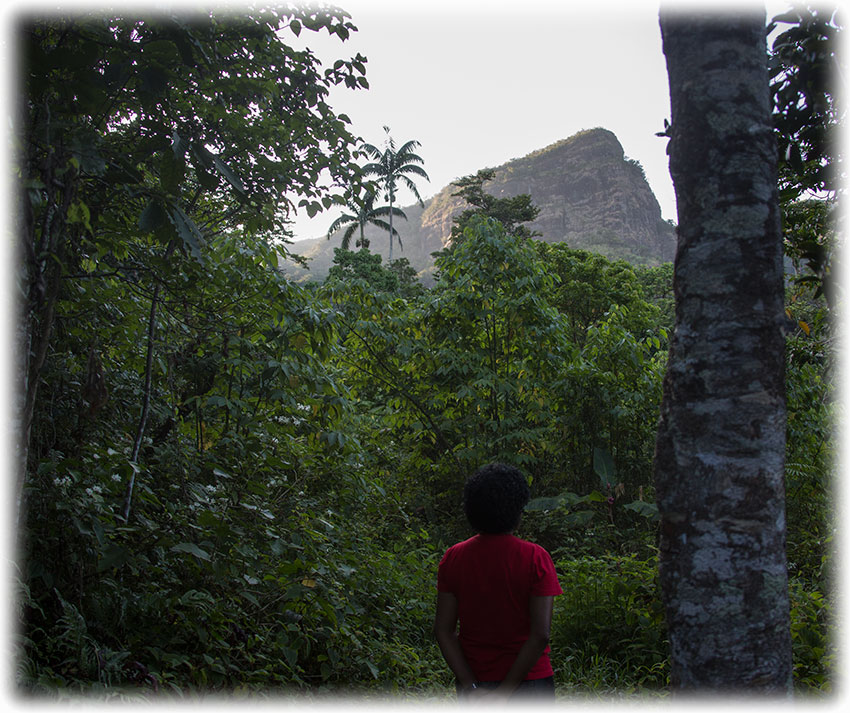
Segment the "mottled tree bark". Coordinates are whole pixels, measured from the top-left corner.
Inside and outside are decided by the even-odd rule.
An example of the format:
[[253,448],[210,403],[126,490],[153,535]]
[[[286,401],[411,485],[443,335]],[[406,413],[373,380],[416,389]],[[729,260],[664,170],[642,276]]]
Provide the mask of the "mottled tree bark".
[[785,546],[784,483],[785,420],[782,249],[779,227],[775,152],[768,85],[764,14],[728,15],[690,10],[687,15],[661,8],[661,26],[671,94],[670,167],[677,198],[679,232],[675,268],[676,324],[665,381],[655,458],[657,500],[661,518],[660,573],[671,648],[671,683],[676,691],[716,691],[788,694],[791,686],[791,653]]

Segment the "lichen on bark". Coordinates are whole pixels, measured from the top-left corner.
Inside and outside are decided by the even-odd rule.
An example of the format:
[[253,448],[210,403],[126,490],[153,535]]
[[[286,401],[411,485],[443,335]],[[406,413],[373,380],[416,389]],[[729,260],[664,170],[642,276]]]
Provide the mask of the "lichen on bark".
[[655,459],[657,498],[661,520],[660,573],[671,648],[671,680],[675,690],[757,691],[784,694],[791,691],[791,667],[783,486],[785,416],[782,260],[776,188],[776,159],[771,125],[763,15],[679,14],[662,10],[661,27],[670,83],[672,117],[670,165],[676,193],[679,224],[674,280],[676,323],[665,380]]

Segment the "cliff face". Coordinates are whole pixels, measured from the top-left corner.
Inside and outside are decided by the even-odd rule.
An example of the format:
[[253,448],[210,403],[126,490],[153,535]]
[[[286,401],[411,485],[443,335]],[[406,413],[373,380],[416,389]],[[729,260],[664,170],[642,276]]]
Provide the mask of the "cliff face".
[[[674,227],[662,219],[660,208],[638,163],[625,158],[622,147],[614,134],[606,129],[592,129],[496,168],[494,180],[484,184],[484,190],[499,198],[528,193],[540,211],[537,219],[526,225],[541,234],[539,239],[549,242],[564,242],[573,247],[589,250],[636,264],[653,265],[673,260],[675,248]],[[425,208],[415,205],[402,208],[409,219],[397,225],[403,244],[403,251],[395,246],[394,257],[405,257],[426,280],[433,266],[431,253],[444,248],[449,239],[453,218],[467,206],[464,200],[450,195],[458,189],[450,184],[425,203]],[[291,251],[311,259],[309,273],[287,262],[286,271],[295,279],[323,279],[332,263],[334,248],[340,245],[341,232],[328,241],[324,238],[296,242]],[[372,252],[380,253],[386,262],[388,250],[388,234],[370,226],[366,231]]]

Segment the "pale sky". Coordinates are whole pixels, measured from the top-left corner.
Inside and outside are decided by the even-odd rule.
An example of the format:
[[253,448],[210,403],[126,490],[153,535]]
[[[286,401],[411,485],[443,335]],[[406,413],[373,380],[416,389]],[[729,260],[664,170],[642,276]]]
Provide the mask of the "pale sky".
[[[526,0],[522,2],[498,0],[338,0],[334,3],[348,11],[358,29],[345,43],[309,32],[300,35],[326,65],[359,52],[367,57],[368,91],[340,89],[331,93],[330,106],[352,118],[352,132],[379,146],[384,140],[383,125],[389,126],[397,145],[414,138],[422,144],[418,151],[431,180],[415,179],[424,200],[458,178],[520,157],[588,128],[605,127],[616,134],[628,157],[640,161],[665,219],[676,219],[675,199],[668,168],[667,139],[654,136],[670,116],[666,67],[661,46],[657,0],[575,2],[571,0]],[[293,228],[297,239],[323,236],[339,211],[298,217]],[[787,7],[782,0],[767,1],[767,17],[773,17]],[[410,205],[415,200],[410,192],[400,196],[400,205]],[[738,10],[754,4],[740,1],[725,4]]]
[[[335,59],[366,55],[369,90],[333,89],[329,105],[352,118],[351,132],[380,147],[385,137],[382,127],[388,125],[397,145],[414,138],[431,182],[415,179],[421,196],[426,200],[454,180],[485,167],[495,167],[589,128],[602,127],[614,131],[628,157],[640,161],[665,219],[676,219],[675,199],[665,151],[667,139],[654,136],[670,116],[667,79],[658,22],[658,0],[331,0],[330,4],[346,9],[357,29],[346,42],[304,30],[299,39],[287,33],[284,41],[311,47],[327,68]],[[21,8],[51,12],[113,6],[117,10],[175,10],[210,5],[238,12],[245,1],[201,3],[186,0],[126,2],[52,2],[46,0],[4,2],[1,13],[3,21]],[[339,213],[339,209],[308,218],[306,213],[294,216],[295,239],[321,237]],[[737,9],[757,7],[759,0],[702,0],[703,7]],[[768,18],[786,9],[786,0],[766,0]],[[399,206],[410,205],[415,199],[411,193],[401,192]],[[0,42],[5,57],[14,42],[8,34]],[[701,1],[667,0],[684,9]]]

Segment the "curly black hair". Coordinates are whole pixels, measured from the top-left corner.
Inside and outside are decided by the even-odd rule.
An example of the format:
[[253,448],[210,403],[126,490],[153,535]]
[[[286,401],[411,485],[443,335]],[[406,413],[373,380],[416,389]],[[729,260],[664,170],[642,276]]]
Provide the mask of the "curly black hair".
[[511,532],[518,526],[522,512],[530,497],[530,491],[525,478],[516,467],[500,463],[492,463],[479,468],[466,482],[463,494],[463,505],[466,516],[473,529],[483,534],[503,534]]

